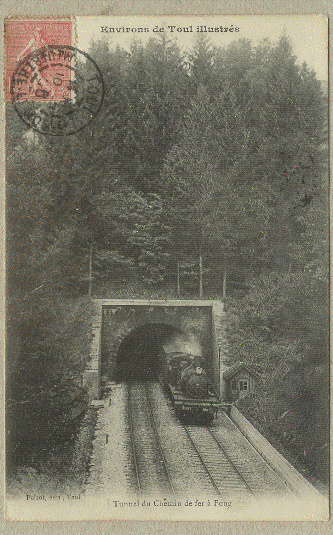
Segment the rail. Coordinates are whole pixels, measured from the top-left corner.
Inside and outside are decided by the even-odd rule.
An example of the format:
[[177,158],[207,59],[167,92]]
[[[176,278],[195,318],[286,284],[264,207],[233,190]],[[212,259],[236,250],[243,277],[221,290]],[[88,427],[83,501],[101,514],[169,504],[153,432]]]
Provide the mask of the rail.
[[137,455],[134,436],[134,432],[132,416],[131,390],[129,385],[128,390],[128,415],[130,435],[130,441],[132,449],[133,458],[136,481],[138,490],[140,497],[142,494],[142,489],[139,475],[138,466]]
[[189,430],[187,426],[184,426],[184,429],[188,437],[193,448],[198,456],[199,460],[201,461],[202,465],[212,484],[215,489],[220,496],[222,495],[220,490],[210,471],[207,466],[201,454],[191,436]]
[[[140,396],[138,405],[141,406],[141,420],[144,416],[140,429],[135,428],[139,425],[140,417],[138,410],[134,411],[133,407],[132,390],[131,385],[129,385],[128,396],[128,412],[130,437],[135,473],[136,483],[139,492],[141,496],[145,487],[149,489],[149,481],[155,480],[158,473],[158,480],[160,485],[161,479],[167,488],[168,487],[173,495],[175,495],[175,490],[173,486],[171,477],[167,466],[167,462],[159,436],[152,406],[149,395],[147,384],[136,384]],[[141,442],[143,441],[144,446],[139,450],[137,446],[138,437]],[[157,457],[161,461],[158,462],[150,460]],[[140,458],[140,456],[144,458],[143,462]]]
[[198,456],[215,489],[220,496],[222,492],[233,490],[241,490],[253,493],[251,488],[228,455],[220,442],[215,436],[209,427],[205,427],[199,428],[186,425],[185,429],[190,441]]
[[160,440],[159,435],[156,424],[156,422],[150,399],[149,389],[146,383],[145,388],[147,404],[150,418],[154,432],[156,443],[158,447],[159,453],[162,460],[162,464],[164,468],[170,488],[173,494],[176,495],[175,490],[172,483],[172,479],[169,472],[166,459],[162,445]]
[[254,492],[253,491],[239,470],[238,470],[228,454],[226,452],[223,446],[213,431],[209,428],[207,428],[207,430],[214,440],[220,449],[226,457],[232,466],[235,471],[243,481],[245,485],[252,494]]

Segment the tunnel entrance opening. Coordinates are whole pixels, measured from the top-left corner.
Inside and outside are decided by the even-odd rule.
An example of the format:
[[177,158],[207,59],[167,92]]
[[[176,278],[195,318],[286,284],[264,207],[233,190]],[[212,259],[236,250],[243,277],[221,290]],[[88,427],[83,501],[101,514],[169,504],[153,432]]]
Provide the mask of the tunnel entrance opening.
[[117,382],[152,381],[156,380],[159,374],[160,366],[160,354],[162,346],[182,335],[182,331],[172,326],[161,323],[154,323],[141,326],[135,329],[128,335],[124,339],[121,344],[117,355],[116,364],[115,377]]

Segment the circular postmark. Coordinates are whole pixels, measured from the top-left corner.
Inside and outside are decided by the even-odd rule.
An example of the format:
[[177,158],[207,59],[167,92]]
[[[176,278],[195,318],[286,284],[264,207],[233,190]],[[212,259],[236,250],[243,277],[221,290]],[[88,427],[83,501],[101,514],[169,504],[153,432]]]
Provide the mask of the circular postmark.
[[28,126],[39,133],[57,136],[73,134],[83,129],[96,117],[102,106],[104,95],[104,84],[101,72],[94,60],[86,53],[68,45],[50,45],[37,50],[20,60],[11,78],[10,90],[12,103],[21,120]]

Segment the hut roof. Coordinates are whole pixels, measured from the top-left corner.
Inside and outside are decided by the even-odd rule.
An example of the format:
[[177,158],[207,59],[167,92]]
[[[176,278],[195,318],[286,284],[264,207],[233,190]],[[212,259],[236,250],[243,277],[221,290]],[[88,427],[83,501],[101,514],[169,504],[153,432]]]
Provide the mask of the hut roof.
[[242,362],[238,362],[233,365],[226,370],[223,374],[224,379],[228,379],[234,375],[241,370],[245,370],[252,375],[257,378],[260,378],[260,374],[256,371],[246,364]]

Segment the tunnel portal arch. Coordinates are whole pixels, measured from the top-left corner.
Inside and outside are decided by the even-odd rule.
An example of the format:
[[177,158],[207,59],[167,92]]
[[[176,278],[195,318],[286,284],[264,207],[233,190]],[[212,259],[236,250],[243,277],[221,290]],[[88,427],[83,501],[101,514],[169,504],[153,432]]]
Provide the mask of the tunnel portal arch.
[[[116,370],[120,363],[126,360],[125,353],[129,351],[135,342],[136,329],[143,328],[144,336],[151,336],[157,327],[144,327],[151,324],[162,324],[167,327],[158,327],[160,331],[157,337],[168,337],[169,333],[180,331],[191,337],[197,337],[203,352],[203,356],[211,372],[216,390],[221,392],[224,387],[221,372],[226,366],[228,357],[225,333],[225,315],[222,303],[217,301],[151,300],[123,299],[100,299],[94,301],[96,308],[96,317],[94,317],[94,331],[92,345],[91,358],[87,366],[84,379],[85,383],[91,382],[90,390],[94,396],[99,392],[100,379],[115,380]],[[153,358],[147,358],[147,364],[152,364]],[[154,353],[157,349],[152,345],[150,350]],[[146,329],[151,332],[147,335]]]

